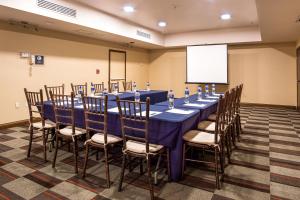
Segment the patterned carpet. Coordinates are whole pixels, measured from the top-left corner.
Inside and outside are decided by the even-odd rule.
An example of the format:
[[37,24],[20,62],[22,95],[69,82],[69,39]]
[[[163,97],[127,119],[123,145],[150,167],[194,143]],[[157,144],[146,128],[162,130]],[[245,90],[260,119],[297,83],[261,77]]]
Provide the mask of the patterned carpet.
[[[214,200],[239,199],[261,200],[266,199],[300,199],[300,113],[293,110],[256,107],[242,107],[241,112],[244,132],[232,154],[232,163],[226,167],[224,180],[221,190],[214,190],[214,173],[194,166],[189,165],[184,179],[179,182],[166,182],[162,178],[154,188],[157,199],[187,199],[199,199],[203,200],[210,199]],[[149,198],[149,193],[147,189],[147,177],[139,175],[138,171],[127,174],[124,181],[122,192],[117,192],[117,186],[120,169],[120,163],[116,162],[110,165],[112,185],[111,189],[105,189],[105,170],[102,162],[96,160],[95,156],[91,156],[85,180],[74,174],[72,153],[68,152],[66,148],[59,151],[56,170],[51,168],[51,162],[44,163],[40,137],[35,139],[31,158],[26,160],[26,153],[28,142],[28,132],[27,127],[15,127],[0,131],[0,199],[41,199],[45,200],[52,199],[143,199]],[[52,153],[48,153],[48,159],[52,161]],[[81,167],[83,159],[81,159]]]

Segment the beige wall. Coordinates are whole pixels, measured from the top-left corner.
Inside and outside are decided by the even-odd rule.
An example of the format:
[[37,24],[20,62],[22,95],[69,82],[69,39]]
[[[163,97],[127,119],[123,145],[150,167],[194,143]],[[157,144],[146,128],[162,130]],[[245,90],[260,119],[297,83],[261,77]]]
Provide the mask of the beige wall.
[[[229,48],[229,74],[230,88],[240,83],[244,83],[244,90],[242,100],[243,102],[282,105],[296,105],[296,66],[295,43],[287,43],[283,44],[259,45],[245,45],[233,46]],[[153,88],[158,89],[174,89],[176,96],[183,96],[185,84],[186,69],[186,53],[184,48],[183,49],[161,50],[152,51],[150,55],[149,80],[152,84]],[[195,91],[196,86],[191,84],[190,88]],[[228,87],[223,86],[216,89],[223,90]]]
[[[43,87],[44,84],[51,85],[56,85],[65,83],[67,91],[70,92],[70,83],[82,83],[86,82],[90,83],[92,81],[96,83],[104,81],[107,87],[108,75],[108,54],[109,46],[96,45],[90,44],[92,42],[85,43],[52,38],[4,30],[0,30],[0,56],[1,66],[0,81],[1,99],[0,108],[1,112],[0,119],[0,124],[26,119],[28,118],[26,103],[23,88],[25,87],[31,90],[37,90]],[[127,50],[127,76],[128,80],[134,79],[137,83],[138,87],[144,87],[148,79],[148,71],[149,55],[147,51],[139,50]],[[27,59],[21,59],[19,55],[20,51],[30,52],[33,54],[40,54],[45,56],[45,65],[39,66],[36,65],[31,68]],[[20,108],[15,108],[15,102],[20,102]],[[100,69],[100,74],[96,75],[96,69]]]

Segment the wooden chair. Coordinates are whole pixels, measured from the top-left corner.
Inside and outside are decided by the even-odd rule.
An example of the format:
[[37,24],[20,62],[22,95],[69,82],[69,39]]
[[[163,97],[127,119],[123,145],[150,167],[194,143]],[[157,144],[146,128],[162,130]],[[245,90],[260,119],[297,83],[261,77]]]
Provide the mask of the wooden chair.
[[53,94],[50,90],[50,95],[53,107],[54,107],[55,120],[56,124],[56,145],[52,166],[52,168],[55,168],[56,160],[58,149],[58,143],[59,139],[68,141],[69,142],[73,142],[73,151],[75,163],[74,167],[75,171],[75,173],[78,173],[78,165],[77,161],[78,153],[78,137],[85,135],[86,131],[75,127],[74,108],[74,94],[75,93],[71,92],[71,95],[57,95]]
[[[31,150],[34,132],[34,128],[42,131],[42,136],[44,151],[44,160],[47,161],[47,150],[46,145],[48,140],[48,136],[51,130],[55,129],[55,123],[54,123],[49,120],[46,120],[44,117],[43,93],[41,89],[39,92],[29,92],[25,87],[24,90],[28,106],[29,114],[29,125],[30,133],[29,144],[28,148],[27,157],[30,157]],[[38,119],[39,121],[36,120]]]
[[110,82],[109,89],[109,91],[110,93],[116,90],[119,94],[120,89],[119,86],[119,82]]
[[[117,101],[120,117],[121,125],[123,140],[123,157],[122,168],[118,190],[121,191],[124,174],[127,160],[131,157],[136,157],[140,159],[140,173],[142,173],[143,168],[142,163],[143,159],[146,159],[147,165],[148,178],[150,194],[151,199],[154,199],[153,185],[152,181],[151,166],[151,159],[154,157],[159,156],[158,161],[160,160],[162,154],[165,152],[167,153],[167,165],[168,177],[170,177],[169,150],[162,145],[154,144],[149,143],[149,134],[148,130],[149,120],[150,98],[146,98],[146,102],[139,102],[124,100],[120,100],[117,95]],[[146,110],[143,112],[144,107]]]
[[[108,97],[106,95],[104,99],[98,99],[100,98],[82,96],[84,109],[85,121],[86,130],[88,139],[85,143],[86,146],[85,159],[83,171],[83,179],[86,174],[86,169],[89,156],[89,148],[104,149],[105,165],[106,171],[107,187],[110,188],[110,178],[109,167],[108,154],[108,150],[113,147],[118,143],[122,142],[122,138],[109,134],[108,135],[107,128],[108,124],[107,123],[107,101]],[[96,133],[91,137],[92,132]]]
[[53,94],[57,94],[64,95],[64,84],[60,85],[62,86],[53,86],[49,87],[46,85],[44,85],[45,90],[48,102],[49,101],[51,100],[50,96],[50,92],[51,90]]
[[94,84],[95,89],[95,93],[102,93],[103,92],[105,88],[104,87],[104,82],[103,82],[99,84]]
[[[196,130],[191,130],[184,134],[183,138],[184,142],[183,147],[183,155],[182,172],[182,176],[184,175],[185,165],[185,160],[201,163],[213,163],[215,167],[216,187],[220,190],[219,169],[219,165],[220,163],[221,175],[221,181],[224,173],[224,128],[225,130],[224,121],[224,97],[220,96],[218,104],[216,121],[214,125],[215,125],[215,130],[213,134],[208,132]],[[214,162],[205,161],[192,159],[185,156],[186,152],[190,148],[199,148],[202,150],[212,150],[214,153]]]
[[125,82],[124,80],[123,85],[124,91],[132,91],[132,81],[128,82]]
[[243,84],[242,84],[238,86],[237,87],[237,96],[235,104],[235,114],[234,114],[235,116],[236,130],[238,138],[239,140],[240,134],[242,134],[241,120],[240,115],[240,105],[242,92],[243,88]]
[[87,96],[87,83],[86,83],[82,85],[74,85],[72,82],[71,84],[72,92],[73,92],[75,96],[79,95],[80,87],[82,88],[82,91],[85,96]]

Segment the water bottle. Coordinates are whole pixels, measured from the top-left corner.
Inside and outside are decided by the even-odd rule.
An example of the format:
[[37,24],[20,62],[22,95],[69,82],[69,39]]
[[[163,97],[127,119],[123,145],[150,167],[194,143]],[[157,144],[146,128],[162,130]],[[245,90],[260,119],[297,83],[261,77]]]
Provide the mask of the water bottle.
[[150,91],[150,83],[148,81],[146,85],[146,90],[149,91]]
[[216,87],[215,89],[215,84],[212,84],[212,95],[215,95]]
[[189,90],[187,86],[185,89],[184,103],[187,103],[185,104],[189,103]]
[[205,86],[205,93],[207,94],[205,94],[208,98],[209,94],[209,87],[207,83]]
[[114,85],[113,88],[113,94],[117,94],[118,93],[117,86],[118,85]]
[[95,88],[93,83],[91,83],[91,96],[94,96],[95,94]]
[[197,99],[200,100],[202,99],[202,87],[199,85],[197,89],[197,95],[198,93]]
[[135,93],[135,100],[136,102],[140,102],[140,94],[137,90]]
[[133,87],[133,91],[136,92],[136,82],[133,82],[133,86],[131,87]]
[[81,94],[82,96],[83,91],[82,86],[79,86],[78,93],[78,103],[82,103]]
[[174,94],[172,90],[170,90],[168,96],[169,109],[173,109],[174,107]]
[[102,103],[103,107],[105,103],[104,100],[105,97],[108,93],[107,87],[106,89],[105,87],[101,94],[101,97],[99,98],[103,99]]

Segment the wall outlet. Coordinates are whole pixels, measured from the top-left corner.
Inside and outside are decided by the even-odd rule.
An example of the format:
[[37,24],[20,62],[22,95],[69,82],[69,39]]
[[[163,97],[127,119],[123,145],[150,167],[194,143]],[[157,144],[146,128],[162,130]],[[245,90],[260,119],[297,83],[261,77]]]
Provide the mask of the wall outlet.
[[20,108],[20,103],[18,102],[15,103],[15,108],[18,108],[16,109]]

